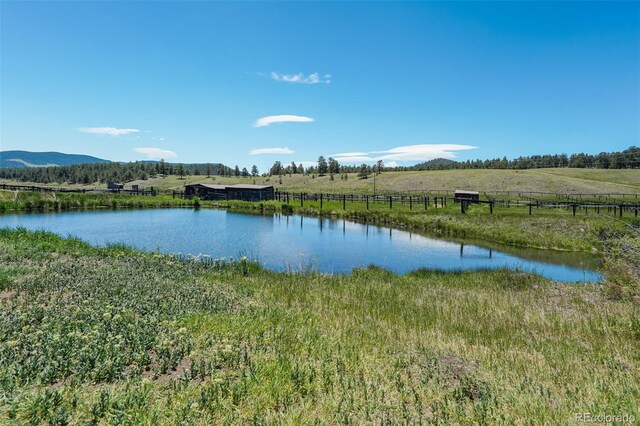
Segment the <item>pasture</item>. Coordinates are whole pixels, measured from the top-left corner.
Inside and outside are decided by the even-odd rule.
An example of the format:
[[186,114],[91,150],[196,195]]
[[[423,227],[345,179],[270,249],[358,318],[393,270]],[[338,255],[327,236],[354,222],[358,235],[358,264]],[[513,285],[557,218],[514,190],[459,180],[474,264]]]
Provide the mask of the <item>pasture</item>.
[[[462,189],[471,189],[483,192],[491,192],[505,190],[527,192],[532,191],[568,194],[575,193],[624,193],[640,195],[640,169],[579,169],[558,168],[552,169],[508,170],[453,170],[431,171],[387,171],[376,176],[375,180],[376,192],[435,191]],[[208,178],[202,175],[192,176],[162,175],[143,180],[138,180],[126,183],[127,187],[134,184],[147,188],[152,187],[162,190],[183,190],[184,185],[196,183],[210,183],[223,184],[246,183],[267,184],[286,191],[323,192],[343,192],[374,193],[374,178],[371,174],[368,179],[358,179],[357,174],[351,172],[345,181],[340,175],[334,175],[334,180],[329,176],[288,175],[251,178],[212,176]],[[104,188],[106,184],[73,185],[56,184],[47,185],[83,189]],[[14,181],[0,180],[0,184],[21,184]],[[36,183],[21,183],[28,185],[44,186]]]

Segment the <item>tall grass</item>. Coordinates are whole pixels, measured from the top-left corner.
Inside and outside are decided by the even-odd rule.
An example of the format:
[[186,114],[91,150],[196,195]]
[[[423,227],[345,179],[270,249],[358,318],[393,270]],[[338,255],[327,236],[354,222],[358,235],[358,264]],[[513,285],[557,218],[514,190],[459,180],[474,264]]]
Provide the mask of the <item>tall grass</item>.
[[148,424],[307,424],[420,423],[459,424],[565,424],[575,422],[575,413],[640,415],[640,317],[636,305],[627,300],[612,300],[599,285],[570,285],[549,281],[534,275],[509,271],[482,271],[463,273],[420,271],[401,276],[374,267],[356,270],[349,276],[275,273],[257,268],[225,268],[121,247],[95,248],[75,239],[62,239],[49,233],[0,229],[0,418],[11,424],[85,424],[89,423]]

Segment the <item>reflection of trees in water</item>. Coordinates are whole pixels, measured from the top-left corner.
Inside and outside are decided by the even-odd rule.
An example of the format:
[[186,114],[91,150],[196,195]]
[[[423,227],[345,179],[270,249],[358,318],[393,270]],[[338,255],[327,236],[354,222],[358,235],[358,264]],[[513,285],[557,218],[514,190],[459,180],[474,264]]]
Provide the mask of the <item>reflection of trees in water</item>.
[[[563,251],[547,249],[540,249],[521,247],[479,240],[466,240],[430,234],[426,232],[404,231],[398,231],[407,233],[411,241],[414,233],[426,238],[460,244],[460,256],[469,259],[473,258],[480,259],[485,258],[492,259],[494,250],[505,254],[515,256],[527,260],[582,269],[596,270],[601,265],[601,257],[590,253]],[[363,227],[368,239],[370,227],[380,236],[388,230],[389,239],[393,239],[393,228],[389,228],[351,221],[351,225]],[[319,217],[319,227],[321,231],[326,227],[331,230],[338,230],[340,220]],[[478,249],[484,254],[471,254],[467,251],[465,255],[465,245]],[[346,220],[342,218],[342,233],[346,236]],[[300,228],[304,227],[304,216],[300,215]],[[291,215],[285,215],[287,227]]]

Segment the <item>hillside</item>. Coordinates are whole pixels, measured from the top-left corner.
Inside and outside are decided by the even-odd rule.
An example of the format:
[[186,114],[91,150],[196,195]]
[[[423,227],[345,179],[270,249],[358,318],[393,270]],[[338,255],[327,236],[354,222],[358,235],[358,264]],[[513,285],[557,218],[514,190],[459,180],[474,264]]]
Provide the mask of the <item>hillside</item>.
[[[459,170],[396,172],[384,172],[375,178],[376,192],[381,193],[386,191],[397,192],[419,190],[433,190],[471,189],[483,192],[506,191],[537,191],[567,194],[576,193],[624,193],[640,195],[640,170],[634,169],[557,169],[511,170]],[[158,189],[182,190],[184,185],[194,183],[218,183],[222,184],[243,183],[270,184],[282,190],[305,192],[358,192],[373,193],[374,181],[372,174],[368,179],[358,179],[355,173],[351,173],[345,181],[336,176],[332,182],[329,176],[314,177],[301,174],[252,178],[213,176],[209,178],[204,175],[189,175],[182,177],[175,175],[159,175],[151,178],[126,181],[126,187],[135,184],[145,187],[153,186]],[[59,186],[83,188],[105,188],[105,184],[96,183],[84,185],[28,182],[0,179],[0,183],[15,183],[42,186]]]
[[57,152],[35,152],[16,150],[11,151],[0,151],[0,168],[18,168],[39,167],[62,166],[90,163],[108,163],[111,161],[86,155],[68,154]]
[[447,168],[457,163],[456,161],[448,159],[442,158],[438,158],[421,163],[419,163],[411,167],[415,170],[420,170],[432,168],[437,168],[439,165],[443,168]]
[[[503,191],[536,191],[560,193],[627,193],[640,195],[640,170],[634,169],[556,169],[508,170],[455,170],[400,172],[385,172],[376,176],[375,183],[377,193],[386,191],[397,192],[419,190],[441,190],[468,189],[486,192]],[[332,182],[329,176],[317,177],[295,174],[290,175],[252,178],[185,176],[183,180],[177,176],[158,177],[146,180],[140,180],[131,182],[143,186],[181,190],[185,184],[196,183],[244,183],[271,184],[284,190],[306,192],[364,192],[373,193],[374,185],[373,174],[367,179],[358,179],[356,174],[349,174],[347,180],[342,180],[337,175]]]

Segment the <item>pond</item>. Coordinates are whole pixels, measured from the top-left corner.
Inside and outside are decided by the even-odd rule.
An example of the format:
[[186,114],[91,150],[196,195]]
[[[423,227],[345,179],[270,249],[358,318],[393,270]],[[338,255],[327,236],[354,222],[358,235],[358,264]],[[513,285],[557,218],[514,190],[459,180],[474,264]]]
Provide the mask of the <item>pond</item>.
[[142,210],[93,211],[55,213],[11,214],[0,215],[0,227],[21,227],[46,230],[65,236],[75,236],[92,244],[122,243],[144,250],[218,257],[238,257],[243,255],[257,261],[266,268],[279,271],[304,271],[312,269],[328,273],[349,273],[353,268],[374,265],[402,274],[420,268],[443,270],[467,270],[505,268],[534,272],[552,279],[569,282],[597,282],[603,277],[596,271],[599,259],[589,254],[513,248],[509,246],[466,241],[445,240],[405,231],[346,221],[277,214],[259,215],[207,209],[148,209]]

